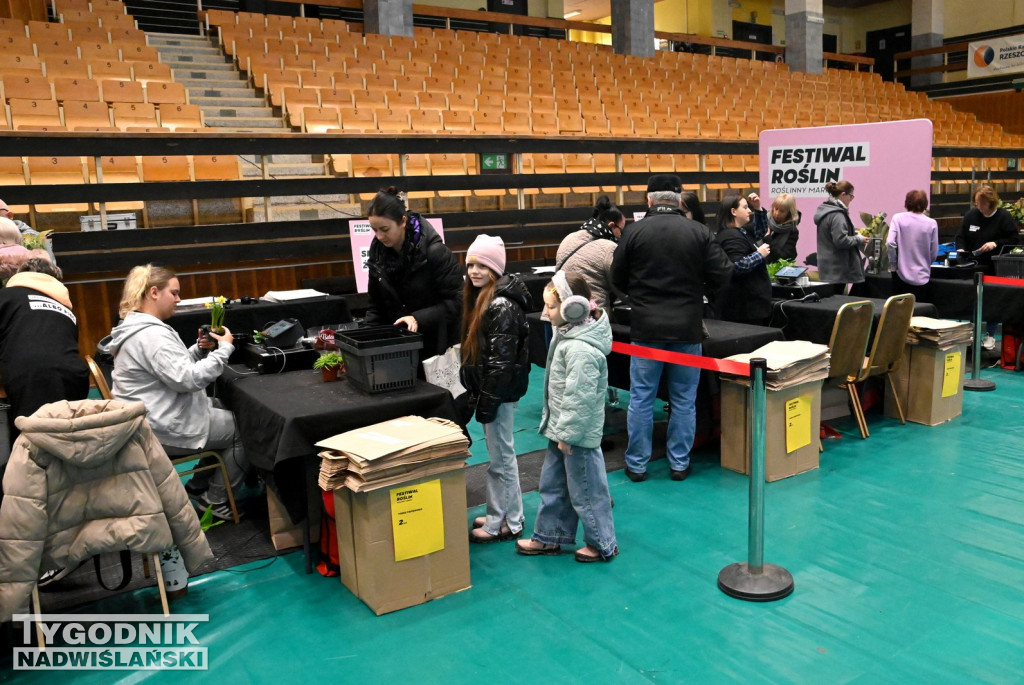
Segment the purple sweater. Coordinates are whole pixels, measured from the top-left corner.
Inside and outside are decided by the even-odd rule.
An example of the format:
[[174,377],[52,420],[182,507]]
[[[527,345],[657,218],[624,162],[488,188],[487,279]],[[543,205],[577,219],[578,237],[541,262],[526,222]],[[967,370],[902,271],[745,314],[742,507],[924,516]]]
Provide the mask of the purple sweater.
[[924,285],[929,281],[931,264],[937,255],[938,247],[938,232],[937,223],[923,213],[901,212],[894,215],[891,221],[887,242],[890,265],[904,282],[914,285]]

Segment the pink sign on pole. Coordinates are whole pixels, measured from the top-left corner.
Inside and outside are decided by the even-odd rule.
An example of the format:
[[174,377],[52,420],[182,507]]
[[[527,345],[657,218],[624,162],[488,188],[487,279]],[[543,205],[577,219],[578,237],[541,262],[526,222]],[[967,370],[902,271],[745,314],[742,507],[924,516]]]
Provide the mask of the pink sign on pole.
[[760,192],[762,206],[770,210],[772,201],[783,192],[794,196],[800,216],[797,263],[803,264],[806,256],[817,251],[816,228],[813,219],[817,207],[828,198],[825,183],[846,180],[853,184],[855,198],[849,207],[855,228],[863,227],[858,214],[865,212],[875,215],[885,211],[888,220],[897,212],[905,211],[904,202],[908,190],[920,189],[930,195],[932,136],[932,121],[925,119],[892,122],[762,131],[759,138]]
[[[373,232],[367,219],[349,220],[352,257],[358,292],[363,293],[367,292],[368,286],[368,276],[367,261],[368,251],[373,238]],[[427,218],[431,225],[437,232],[442,241],[444,241],[443,222],[441,218]]]

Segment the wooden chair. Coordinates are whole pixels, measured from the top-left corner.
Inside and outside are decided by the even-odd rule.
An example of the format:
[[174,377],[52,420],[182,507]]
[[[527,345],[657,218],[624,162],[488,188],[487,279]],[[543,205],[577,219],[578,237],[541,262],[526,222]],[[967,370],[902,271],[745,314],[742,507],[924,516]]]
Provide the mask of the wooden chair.
[[62,106],[65,124],[70,131],[81,128],[108,127],[111,125],[109,108],[105,102],[74,100],[65,100]]
[[830,356],[828,381],[836,382],[838,386],[847,390],[851,407],[863,435],[867,429],[861,425],[862,417],[858,409],[859,401],[855,384],[858,376],[862,371],[870,337],[873,314],[873,306],[869,300],[846,303],[839,309],[834,323],[829,345]]
[[[199,460],[200,464],[193,468],[178,471],[179,476],[183,478],[201,471],[220,469],[234,521],[237,525],[240,519],[235,502],[233,492],[223,460],[219,452],[213,451],[207,451],[188,456],[170,459],[176,470],[179,465],[187,464]],[[102,398],[108,400],[114,400],[107,377],[99,365],[91,355],[85,355],[84,358],[88,366],[95,385]],[[201,461],[208,458],[213,461],[202,466]],[[155,566],[159,570],[159,562],[156,560]]]
[[[915,303],[913,294],[901,294],[893,296],[886,300],[869,355],[865,360],[855,382],[860,383],[872,376],[884,375],[890,386],[901,423],[905,424],[905,415],[893,382],[892,375],[903,358],[908,333]],[[858,415],[862,437],[866,439],[869,435],[859,397],[854,393],[855,409]]]

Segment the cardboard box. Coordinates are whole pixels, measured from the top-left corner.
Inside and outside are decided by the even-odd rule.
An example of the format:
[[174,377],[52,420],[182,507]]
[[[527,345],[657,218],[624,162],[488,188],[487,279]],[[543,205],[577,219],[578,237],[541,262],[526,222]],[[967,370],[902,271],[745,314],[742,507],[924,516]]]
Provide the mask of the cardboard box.
[[[470,587],[469,545],[466,527],[466,491],[464,466],[448,472],[413,480],[399,486],[358,493],[343,488],[334,491],[339,554],[342,583],[378,615],[420,604]],[[396,562],[390,491],[426,483],[440,479],[444,537],[443,548],[438,551]]]
[[[770,482],[819,468],[819,429],[821,413],[821,397],[822,381],[818,380],[777,391],[766,392],[765,469],[766,481]],[[750,429],[749,388],[739,383],[723,381],[721,385],[721,466],[747,475],[750,471],[751,433]],[[808,396],[810,407],[809,425],[810,433],[810,442],[787,453],[787,402]]]
[[[907,345],[905,351],[904,358],[892,377],[893,383],[908,421],[929,425],[937,425],[961,415],[963,398],[963,381],[966,364],[966,345],[960,345],[945,350],[921,345]],[[886,382],[885,415],[892,418],[899,418],[892,395],[893,388]],[[951,382],[955,382],[955,393],[943,398],[943,385],[946,373],[947,356],[950,356],[950,371],[953,375]]]

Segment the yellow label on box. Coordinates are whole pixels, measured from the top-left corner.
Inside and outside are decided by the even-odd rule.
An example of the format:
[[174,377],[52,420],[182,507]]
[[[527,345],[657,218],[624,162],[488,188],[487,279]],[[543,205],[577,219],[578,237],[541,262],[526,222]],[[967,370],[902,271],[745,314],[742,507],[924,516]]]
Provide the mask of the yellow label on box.
[[422,556],[444,549],[444,529],[440,479],[414,485],[394,488],[390,490],[391,507],[395,556],[395,562]]
[[812,395],[803,395],[786,402],[786,442],[787,454],[811,443],[812,435],[811,417],[812,413]]
[[941,397],[949,397],[954,396],[960,391],[962,377],[961,370],[961,355],[959,351],[955,351],[945,355],[944,368]]

